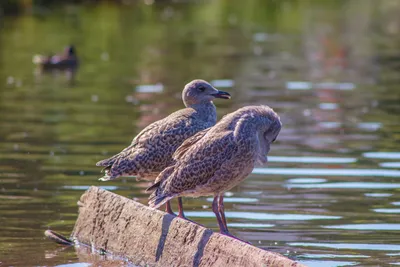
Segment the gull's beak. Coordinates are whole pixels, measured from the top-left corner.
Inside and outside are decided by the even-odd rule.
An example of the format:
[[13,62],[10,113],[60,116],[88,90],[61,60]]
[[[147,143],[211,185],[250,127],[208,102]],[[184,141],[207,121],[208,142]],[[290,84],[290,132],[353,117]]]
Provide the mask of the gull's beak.
[[214,96],[215,98],[230,99],[231,97],[232,96],[228,93],[223,91],[219,91],[216,93],[211,95]]

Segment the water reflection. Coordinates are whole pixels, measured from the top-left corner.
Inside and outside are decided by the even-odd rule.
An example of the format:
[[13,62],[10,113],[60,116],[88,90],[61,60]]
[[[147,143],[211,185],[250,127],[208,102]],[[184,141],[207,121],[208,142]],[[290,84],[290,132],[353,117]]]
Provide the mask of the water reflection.
[[[231,197],[225,197],[224,200],[224,202],[229,203],[252,203],[260,201],[256,198],[249,198]],[[213,202],[213,198],[207,198],[206,200],[209,202]]]
[[319,89],[340,90],[352,90],[356,88],[355,84],[351,83],[334,83],[332,82],[314,83],[302,81],[292,81],[286,83],[286,88],[290,90],[304,90]]
[[213,80],[210,82],[214,87],[219,88],[230,88],[234,87],[235,84],[233,80],[227,79],[223,80]]
[[360,255],[356,255],[338,254],[304,254],[300,257],[305,258],[311,258],[309,259],[318,258],[331,258],[329,259],[336,258],[368,258],[371,256]]
[[139,93],[159,93],[163,92],[164,88],[165,87],[161,84],[156,84],[152,85],[138,85],[135,89],[136,92]]
[[358,160],[355,158],[344,158],[324,157],[293,157],[273,156],[269,156],[268,159],[269,162],[276,162],[297,163],[326,163],[324,164],[332,163],[341,164],[350,163],[354,163]]
[[321,260],[317,261],[311,261],[302,260],[301,263],[304,264],[309,267],[331,267],[348,266],[352,266],[357,265],[360,263],[358,262],[340,261]]
[[378,209],[373,209],[373,211],[380,213],[400,213],[400,209],[395,209],[385,208],[382,208]]
[[293,178],[286,181],[289,183],[293,183],[298,184],[296,183],[305,184],[322,183],[327,181],[326,179],[322,178]]
[[65,264],[57,265],[57,267],[87,267],[92,266],[92,263],[72,263],[70,264]]
[[322,226],[323,228],[332,229],[354,230],[372,230],[395,231],[400,230],[400,224],[352,224],[348,225],[334,225]]
[[[62,186],[63,189],[77,190],[81,190],[84,191],[89,189],[91,187],[89,186]],[[120,187],[116,186],[97,186],[105,190],[114,191],[112,190],[116,190]]]
[[228,223],[228,227],[239,228],[267,228],[276,226],[274,224],[270,224],[250,223]]
[[339,107],[338,104],[334,103],[320,103],[319,106],[320,109],[325,110],[334,110],[338,108]]
[[367,152],[362,154],[364,155],[363,156],[367,158],[385,159],[400,159],[400,152]]
[[340,250],[340,249],[361,250],[367,250],[388,251],[400,251],[400,245],[378,244],[373,244],[351,243],[346,244],[330,243],[308,243],[294,242],[289,244],[292,246],[305,247],[315,247],[328,248],[332,248]]
[[[89,185],[96,185],[144,203],[148,200],[143,191],[149,184],[128,178],[105,183],[96,181],[100,174],[94,163],[108,155],[118,152],[145,126],[182,106],[180,95],[183,84],[195,78],[207,79],[217,87],[227,87],[233,96],[231,102],[217,103],[219,117],[242,106],[252,104],[269,104],[281,115],[284,126],[278,139],[271,148],[268,166],[257,167],[247,180],[225,194],[228,221],[234,234],[261,247],[294,257],[311,266],[337,266],[346,265],[375,266],[396,263],[387,256],[396,256],[400,250],[395,233],[398,229],[400,158],[398,114],[399,110],[398,87],[399,16],[400,4],[390,0],[316,1],[271,1],[251,0],[247,6],[238,1],[217,0],[195,2],[154,1],[149,5],[139,2],[126,6],[112,3],[70,6],[51,9],[39,16],[24,15],[10,18],[1,17],[0,52],[0,198],[0,253],[3,266],[59,266],[66,263],[84,265],[95,260],[86,254],[68,250],[54,252],[55,245],[43,239],[43,231],[49,228],[68,234],[72,228],[77,215],[76,202]],[[74,43],[79,51],[81,65],[73,85],[61,74],[33,76],[32,54],[59,49],[67,43]],[[184,199],[190,217],[212,229],[217,227],[208,198]]]
[[381,162],[383,163],[379,163],[379,166],[386,168],[400,168],[400,162]]
[[386,198],[391,196],[394,194],[388,193],[365,193],[364,195],[368,197],[379,197],[377,198],[381,197]]
[[262,174],[267,175],[265,174],[276,175],[305,175],[314,176],[312,175],[320,176],[324,175],[329,176],[359,176],[366,177],[364,176],[391,177],[400,177],[400,170],[371,169],[327,169],[305,168],[256,168],[253,170],[253,174]]
[[292,184],[290,183],[286,185],[287,187],[292,188],[316,188],[345,189],[391,189],[400,188],[400,183],[383,183],[361,182],[338,182],[336,183],[328,183],[306,184]]
[[[242,212],[229,211],[225,214],[229,218],[235,218],[255,220],[291,220],[295,221],[300,220],[300,221],[305,220],[318,220],[339,219],[342,217],[340,216],[316,215],[306,214],[272,214],[252,212]],[[191,216],[199,218],[214,218],[215,216],[214,212],[198,211],[190,211],[184,213],[189,217]]]

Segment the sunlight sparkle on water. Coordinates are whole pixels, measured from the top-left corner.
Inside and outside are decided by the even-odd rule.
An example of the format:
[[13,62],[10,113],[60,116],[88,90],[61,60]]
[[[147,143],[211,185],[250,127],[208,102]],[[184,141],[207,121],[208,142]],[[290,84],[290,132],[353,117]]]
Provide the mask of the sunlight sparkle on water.
[[390,193],[365,193],[364,195],[368,197],[389,197],[393,195]]
[[230,88],[234,86],[235,84],[233,80],[227,79],[222,79],[220,80],[212,80],[210,83],[217,88]]
[[335,188],[339,189],[343,188],[344,189],[389,189],[400,188],[400,183],[385,183],[363,182],[337,182],[335,183],[330,183],[308,184],[298,184],[290,183],[286,185],[287,187],[294,188],[326,188],[335,189]]
[[[269,213],[247,212],[243,212],[229,211],[225,212],[227,217],[232,218],[238,218],[260,220],[294,220],[292,221],[301,220],[299,221],[308,220],[322,220],[339,219],[343,217],[339,216],[316,215],[306,214],[273,214]],[[188,215],[186,216],[190,216],[202,218],[206,217],[207,218],[212,218],[216,215],[212,212],[204,211],[189,211],[184,213]]]
[[400,230],[400,224],[345,224],[343,225],[335,225],[321,226],[322,228],[333,229],[353,230],[389,230],[397,231]]
[[386,244],[373,244],[351,243],[345,243],[347,244],[339,243],[314,243],[296,242],[292,242],[292,243],[287,244],[291,246],[304,247],[320,247],[338,249],[360,250],[371,250],[392,251],[400,251],[400,245]]
[[386,168],[399,168],[400,170],[400,162],[381,162],[383,163],[379,163],[379,166]]
[[[252,203],[260,201],[256,198],[249,198],[231,197],[225,197],[224,200],[224,202],[229,203]],[[206,200],[209,202],[213,202],[213,198],[207,198]]]
[[316,175],[320,176],[324,175],[329,176],[360,176],[395,177],[400,177],[400,171],[398,170],[371,169],[330,169],[298,168],[255,168],[252,173],[255,174],[285,175],[309,175],[311,176]]
[[330,164],[334,163],[338,164],[353,163],[354,163],[358,160],[355,158],[333,157],[298,157],[278,156],[269,156],[268,159],[269,162],[276,162],[297,163],[321,163]]
[[364,155],[363,156],[367,158],[385,159],[400,159],[400,152],[367,152],[362,154]]
[[[92,186],[87,186],[83,185],[81,186],[75,185],[77,186],[68,185],[63,186],[61,187],[65,189],[80,190],[86,190],[90,188]],[[97,186],[103,189],[112,191],[115,190],[116,190],[120,187],[114,186]]]
[[339,261],[332,261],[326,260],[314,261],[310,260],[304,261],[305,260],[300,260],[299,262],[309,267],[332,267],[347,266],[351,266],[356,265],[359,263],[357,262]]
[[289,183],[302,184],[306,184],[321,183],[326,182],[327,180],[323,178],[293,178],[286,181]]
[[373,209],[373,211],[380,213],[400,213],[400,209],[396,209],[384,208],[380,208],[376,209]]
[[248,223],[228,223],[229,228],[230,227],[237,228],[268,228],[276,226],[273,224],[266,224]]

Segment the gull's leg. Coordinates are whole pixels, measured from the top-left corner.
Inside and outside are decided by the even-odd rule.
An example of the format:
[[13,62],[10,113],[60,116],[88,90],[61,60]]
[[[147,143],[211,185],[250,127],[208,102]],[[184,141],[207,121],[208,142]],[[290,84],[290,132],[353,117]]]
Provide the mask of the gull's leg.
[[234,239],[250,244],[250,242],[245,241],[238,238],[232,235],[228,230],[227,224],[224,211],[223,197],[222,193],[218,198],[218,210],[220,214],[222,223],[224,227],[224,231],[223,232],[221,231],[222,234],[229,236]]
[[167,201],[165,205],[166,209],[164,210],[169,214],[175,216],[176,216],[174,212],[172,210],[171,206],[170,201]]
[[218,195],[216,195],[213,200],[212,207],[213,212],[215,213],[220,230],[221,233],[224,234],[225,234],[225,230],[226,230],[220,214],[218,208]]
[[224,225],[225,230],[225,234],[230,235],[228,229],[226,220],[224,211],[223,194],[221,194],[219,195],[218,204],[218,210],[220,214],[222,221]]
[[178,217],[185,219],[187,219],[184,214],[183,208],[182,197],[178,197],[178,210],[179,212]]
[[179,217],[193,223],[198,225],[201,226],[202,226],[202,225],[191,220],[187,218],[184,214],[182,201],[182,197],[178,197],[178,208],[179,212],[178,217]]

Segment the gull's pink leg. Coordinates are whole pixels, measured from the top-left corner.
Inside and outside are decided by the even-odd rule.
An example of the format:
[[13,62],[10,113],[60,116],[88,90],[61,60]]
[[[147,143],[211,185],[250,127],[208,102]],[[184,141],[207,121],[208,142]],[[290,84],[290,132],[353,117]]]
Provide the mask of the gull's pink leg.
[[187,218],[184,214],[183,208],[182,199],[181,197],[178,197],[178,206],[179,212],[178,217],[179,217],[193,223],[198,225],[201,226],[202,226],[202,225],[191,220]]
[[212,207],[213,212],[215,213],[220,230],[221,233],[224,234],[226,233],[226,230],[220,214],[218,208],[218,195],[216,195],[213,200]]
[[224,211],[223,196],[224,195],[220,194],[218,200],[218,210],[220,214],[222,223],[224,226],[224,232],[221,231],[221,233],[230,237],[237,240],[250,244],[249,242],[242,240],[232,235],[228,230],[227,224]]
[[166,207],[165,211],[169,214],[175,216],[177,215],[172,211],[172,210],[171,206],[170,201],[167,201],[165,205],[165,209]]
[[179,212],[178,217],[185,219],[187,219],[184,214],[183,208],[182,199],[181,197],[178,197],[178,208]]
[[223,222],[226,234],[230,235],[228,229],[226,220],[224,210],[223,197],[222,193],[220,196],[219,194],[218,204],[218,208],[222,221]]

